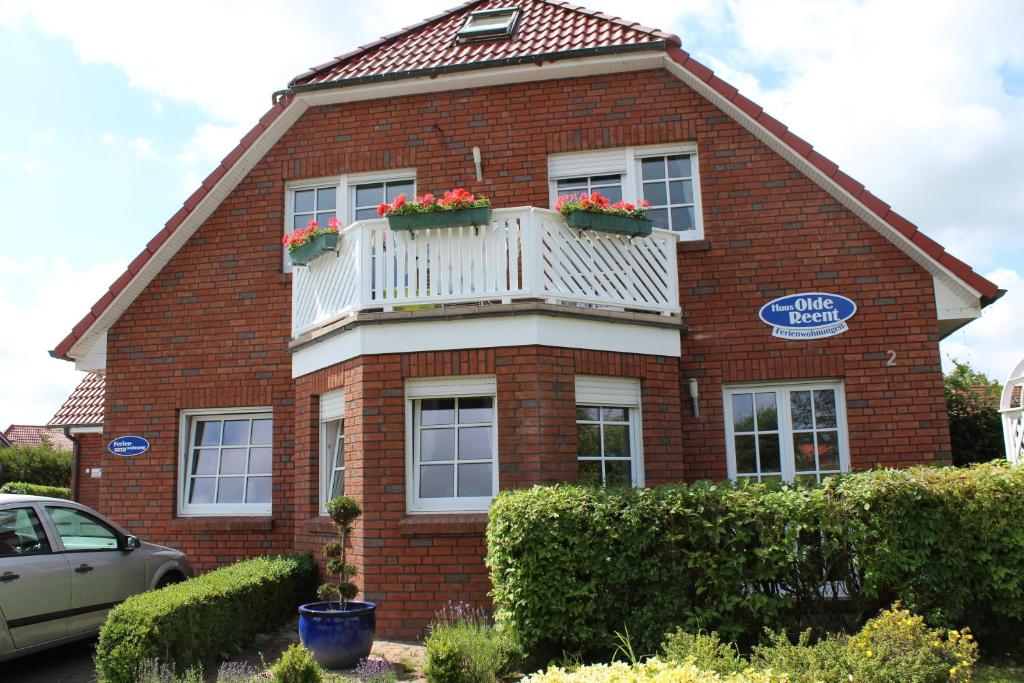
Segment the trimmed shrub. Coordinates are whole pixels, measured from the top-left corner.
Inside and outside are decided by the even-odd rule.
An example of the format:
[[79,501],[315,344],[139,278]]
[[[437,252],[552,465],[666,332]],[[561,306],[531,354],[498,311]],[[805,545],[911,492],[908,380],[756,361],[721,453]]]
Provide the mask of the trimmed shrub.
[[614,648],[615,632],[629,632],[639,652],[652,652],[668,632],[681,625],[686,631],[714,630],[745,648],[756,642],[763,628],[797,630],[813,625],[831,631],[858,624],[898,598],[936,626],[969,625],[983,643],[1007,652],[1024,641],[1024,532],[1024,469],[991,463],[961,469],[920,467],[901,470],[880,470],[836,477],[817,487],[700,483],[641,490],[592,488],[564,485],[503,492],[492,507],[487,533],[496,622],[514,627],[527,651],[541,658],[575,654],[586,659],[607,656]]
[[7,448],[0,448],[0,465],[2,469],[0,476],[0,482],[21,482],[48,486],[63,487],[67,486],[71,475],[72,453],[65,451],[60,451],[48,446],[12,446]]
[[0,486],[0,494],[16,494],[42,496],[69,499],[71,498],[71,491],[68,487],[47,486],[28,483],[11,481]]
[[320,683],[323,679],[325,672],[316,661],[312,651],[300,644],[294,644],[287,649],[271,669],[272,677],[272,683]]
[[296,605],[310,592],[314,569],[311,557],[304,555],[283,555],[253,559],[226,566],[195,578],[154,591],[130,597],[112,610],[101,630],[95,658],[98,677],[101,682],[129,683],[135,680],[135,673],[144,661],[156,659],[178,669],[225,660],[238,652],[261,630],[294,617]]

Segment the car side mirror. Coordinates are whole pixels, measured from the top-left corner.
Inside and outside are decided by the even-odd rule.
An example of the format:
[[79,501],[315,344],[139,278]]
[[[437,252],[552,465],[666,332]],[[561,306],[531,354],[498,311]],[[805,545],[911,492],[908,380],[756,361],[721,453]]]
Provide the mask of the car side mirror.
[[141,547],[141,542],[138,537],[132,535],[124,536],[122,547],[124,550],[129,551],[137,549]]

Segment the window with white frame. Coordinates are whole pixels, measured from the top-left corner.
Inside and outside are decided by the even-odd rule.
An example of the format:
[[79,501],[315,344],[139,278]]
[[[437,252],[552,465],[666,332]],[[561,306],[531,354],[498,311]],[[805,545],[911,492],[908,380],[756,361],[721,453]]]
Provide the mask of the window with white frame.
[[359,220],[374,219],[379,217],[377,211],[380,204],[385,203],[390,203],[400,195],[405,194],[408,200],[412,200],[415,196],[415,182],[413,178],[401,178],[401,179],[359,183],[351,186],[352,220]]
[[597,376],[577,376],[576,381],[576,411],[577,455],[580,483],[590,485],[615,486],[643,486],[642,437],[640,419],[640,387],[637,379]]
[[551,202],[553,206],[559,196],[583,192],[598,192],[614,202],[620,199],[633,203],[643,200],[649,201],[648,217],[652,219],[655,227],[674,231],[683,239],[702,239],[703,231],[700,203],[696,146],[690,144],[652,146],[619,148],[550,155],[548,160]]
[[817,382],[811,383],[726,387],[724,393],[729,477],[733,479],[750,478],[760,481],[779,479],[786,481],[803,480],[819,483],[824,477],[849,470],[849,458],[844,396],[842,382]]
[[271,514],[273,430],[272,413],[263,407],[247,409],[191,410],[182,411],[179,492],[179,510],[182,515],[216,515]]
[[320,395],[320,515],[326,515],[326,503],[333,498],[344,494],[344,474],[345,470],[344,449],[344,397],[343,390],[337,390]]
[[485,511],[498,491],[498,465],[495,381],[493,377],[470,376],[407,381],[406,394],[408,406],[408,462],[407,473],[408,507],[411,512],[441,511],[446,512]]

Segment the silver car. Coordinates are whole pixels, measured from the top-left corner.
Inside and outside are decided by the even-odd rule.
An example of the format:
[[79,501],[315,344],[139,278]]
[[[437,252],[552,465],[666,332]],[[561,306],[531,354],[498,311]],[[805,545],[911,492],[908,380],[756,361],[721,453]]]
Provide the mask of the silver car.
[[191,576],[192,571],[183,553],[170,548],[142,542],[99,513],[83,505],[63,499],[23,495],[0,494],[0,661],[96,634],[104,622],[109,609],[131,595],[180,581]]

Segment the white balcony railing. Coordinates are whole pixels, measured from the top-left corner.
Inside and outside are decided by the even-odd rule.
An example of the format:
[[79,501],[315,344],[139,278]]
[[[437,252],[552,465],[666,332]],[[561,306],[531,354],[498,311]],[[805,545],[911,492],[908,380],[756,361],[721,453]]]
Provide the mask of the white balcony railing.
[[339,238],[337,255],[327,254],[293,271],[293,337],[359,311],[460,303],[508,303],[514,300],[533,299],[547,302],[674,315],[679,313],[676,235],[660,229],[645,238],[570,229],[558,212],[532,207],[494,210],[489,226],[391,232],[385,219],[360,221],[344,228]]

